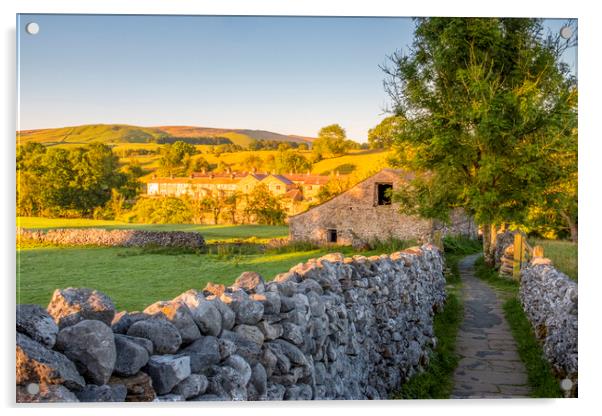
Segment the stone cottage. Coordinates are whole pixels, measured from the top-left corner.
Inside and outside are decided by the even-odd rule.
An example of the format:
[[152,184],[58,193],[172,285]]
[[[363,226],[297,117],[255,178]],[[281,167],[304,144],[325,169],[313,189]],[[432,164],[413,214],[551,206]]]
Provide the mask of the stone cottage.
[[385,241],[391,239],[427,241],[432,238],[434,232],[440,230],[442,235],[464,235],[476,238],[477,229],[473,221],[460,210],[456,210],[450,214],[450,223],[444,224],[439,221],[400,214],[400,204],[392,201],[390,192],[398,190],[401,184],[413,178],[411,173],[400,170],[385,169],[361,182],[345,192],[323,203],[295,216],[289,217],[289,226],[291,241],[309,241],[321,244],[363,245],[376,240]]

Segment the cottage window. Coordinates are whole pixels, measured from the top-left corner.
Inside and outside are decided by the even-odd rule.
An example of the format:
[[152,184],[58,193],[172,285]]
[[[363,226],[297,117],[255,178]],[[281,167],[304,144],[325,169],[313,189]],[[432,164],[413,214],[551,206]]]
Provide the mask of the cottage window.
[[392,184],[388,183],[382,183],[380,184],[376,184],[377,201],[377,205],[391,205],[392,188],[393,188]]
[[327,242],[330,243],[336,243],[337,241],[337,237],[338,237],[336,229],[328,229],[327,232]]

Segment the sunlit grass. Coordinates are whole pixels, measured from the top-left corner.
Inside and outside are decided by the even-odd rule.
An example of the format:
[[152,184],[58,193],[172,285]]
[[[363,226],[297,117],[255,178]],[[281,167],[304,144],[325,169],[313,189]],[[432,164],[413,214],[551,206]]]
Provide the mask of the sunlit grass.
[[578,244],[569,241],[551,240],[531,240],[532,245],[541,245],[544,249],[544,256],[552,260],[554,266],[559,270],[567,275],[574,280],[578,280]]
[[244,271],[250,270],[259,272],[269,281],[278,273],[287,271],[291,267],[310,258],[326,254],[329,250],[315,250],[303,252],[278,254],[227,255],[203,254],[158,254],[140,249],[118,248],[51,248],[24,249],[17,252],[17,303],[34,303],[46,306],[55,288],[76,287],[88,287],[102,291],[111,297],[119,309],[138,310],[157,300],[170,299],[191,288],[201,289],[209,282],[230,284]]

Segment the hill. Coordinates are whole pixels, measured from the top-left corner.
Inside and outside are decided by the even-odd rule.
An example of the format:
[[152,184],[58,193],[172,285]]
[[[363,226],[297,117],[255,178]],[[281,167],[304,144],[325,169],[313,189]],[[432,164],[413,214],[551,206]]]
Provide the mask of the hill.
[[215,128],[190,126],[168,126],[146,127],[118,124],[94,124],[79,126],[32,130],[24,130],[17,133],[18,143],[37,142],[50,146],[61,144],[83,144],[96,141],[106,143],[158,143],[182,140],[195,144],[210,144],[231,143],[246,147],[254,140],[268,140],[288,142],[311,142],[313,138],[294,135],[286,135],[262,130]]

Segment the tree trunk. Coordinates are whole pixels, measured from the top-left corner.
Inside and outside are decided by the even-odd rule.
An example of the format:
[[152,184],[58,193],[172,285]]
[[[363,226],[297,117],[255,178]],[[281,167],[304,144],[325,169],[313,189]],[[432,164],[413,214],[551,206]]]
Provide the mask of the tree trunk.
[[483,252],[485,264],[493,268],[495,264],[495,240],[497,233],[497,226],[490,224],[484,224],[483,227]]
[[571,236],[571,241],[575,243],[579,242],[578,241],[578,227],[577,225],[570,215],[563,211],[559,212],[563,218],[566,222],[569,228]]
[[489,253],[490,245],[491,237],[490,239],[491,225],[489,224],[483,224],[482,227],[483,231],[482,235],[483,253],[485,260],[487,257],[487,253]]

